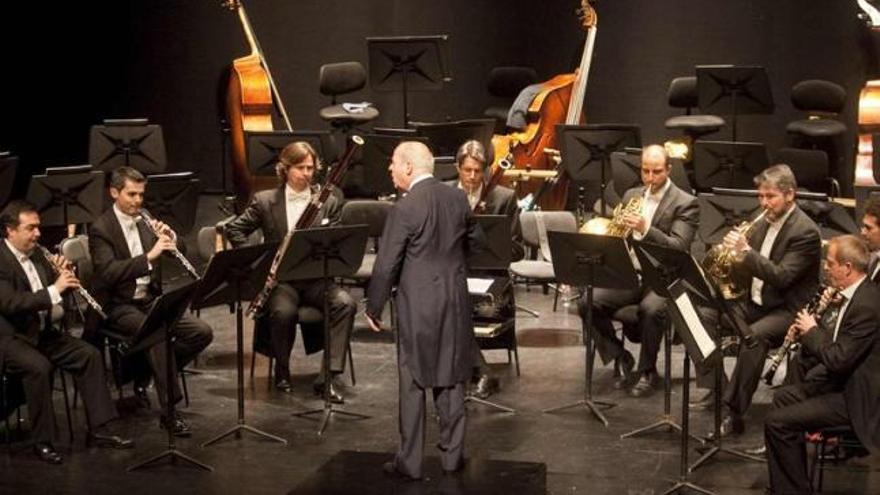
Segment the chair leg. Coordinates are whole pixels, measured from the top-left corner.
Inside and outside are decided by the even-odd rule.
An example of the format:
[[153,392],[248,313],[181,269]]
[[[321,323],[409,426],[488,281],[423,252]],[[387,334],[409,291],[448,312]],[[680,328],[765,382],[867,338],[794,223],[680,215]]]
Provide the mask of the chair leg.
[[256,352],[252,350],[252,357],[250,367],[250,378],[252,382],[254,378]]
[[355,370],[354,369],[353,358],[350,341],[349,342],[347,348],[347,352],[349,364],[351,383],[352,381],[352,386],[356,386]]
[[182,369],[178,374],[180,378],[184,397],[185,405],[187,407],[189,407],[190,403],[186,378],[186,374]]
[[556,312],[557,310],[559,296],[559,292],[558,287],[554,286],[553,288],[554,292],[554,298],[553,311]]
[[62,390],[68,429],[69,437],[69,442],[72,444],[74,440],[74,435],[72,421],[70,404],[66,380],[64,372],[59,370],[61,385]]

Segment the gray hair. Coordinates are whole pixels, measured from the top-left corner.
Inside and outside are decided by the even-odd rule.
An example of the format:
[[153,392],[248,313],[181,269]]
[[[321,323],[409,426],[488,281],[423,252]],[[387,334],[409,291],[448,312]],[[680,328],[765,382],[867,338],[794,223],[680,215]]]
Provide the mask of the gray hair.
[[797,184],[794,174],[789,166],[785,164],[776,164],[764,170],[754,178],[754,184],[758,187],[764,185],[773,187],[783,192],[795,192],[797,188]]
[[457,166],[460,166],[466,158],[470,158],[480,163],[481,167],[485,166],[487,162],[486,152],[482,143],[476,140],[469,140],[462,144],[457,151],[455,160]]
[[864,240],[857,236],[853,235],[841,235],[830,240],[829,247],[836,246],[836,261],[841,264],[850,263],[855,270],[861,273],[866,273],[870,260],[870,254],[867,246]]
[[429,148],[423,143],[416,141],[403,141],[398,145],[397,149],[402,159],[412,165],[414,175],[421,173],[433,174],[434,168],[434,158]]

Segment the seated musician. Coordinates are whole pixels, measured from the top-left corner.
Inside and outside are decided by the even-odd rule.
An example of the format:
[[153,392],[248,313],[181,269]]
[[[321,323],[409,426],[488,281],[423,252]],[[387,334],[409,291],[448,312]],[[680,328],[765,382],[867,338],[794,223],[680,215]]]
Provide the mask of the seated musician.
[[824,266],[827,282],[840,294],[824,313],[830,317],[818,319],[805,311],[799,312],[789,331],[790,335],[801,343],[796,370],[804,363],[814,363],[810,370],[800,369],[794,378],[791,369],[785,379],[788,384],[775,390],[772,408],[765,421],[765,437],[771,492],[775,494],[791,494],[812,493],[807,468],[805,433],[836,426],[851,426],[861,443],[872,452],[880,451],[880,389],[876,381],[880,370],[880,346],[877,342],[880,291],[865,278],[869,260],[869,252],[863,241],[854,236],[846,235],[832,239],[829,244]]
[[[751,403],[753,395],[759,383],[764,363],[770,349],[780,346],[796,312],[802,308],[817,290],[821,252],[819,228],[795,203],[796,180],[788,165],[778,164],[765,170],[754,179],[761,207],[766,213],[763,219],[756,222],[750,235],[745,235],[735,229],[728,233],[722,242],[741,259],[734,269],[743,271],[753,277],[747,294],[732,307],[736,318],[748,325],[750,333],[740,346],[736,364],[729,384],[723,393],[722,400],[726,413],[721,426],[721,436],[744,432],[743,416]],[[709,395],[702,402],[710,402]]]
[[0,216],[5,239],[0,244],[0,356],[5,372],[22,376],[36,456],[47,463],[61,464],[64,457],[54,449],[55,419],[52,396],[52,378],[54,368],[73,374],[86,408],[89,431],[87,441],[105,447],[130,448],[133,441],[111,433],[109,422],[118,416],[107,387],[101,354],[95,347],[62,331],[58,326],[65,314],[61,300],[81,285],[64,258],[59,255],[49,259],[35,252],[40,236],[40,217],[35,207],[23,201],[12,201],[3,210]]
[[[287,145],[281,152],[276,170],[281,185],[277,188],[256,193],[242,214],[226,225],[226,236],[235,248],[244,245],[249,235],[258,229],[262,231],[264,242],[280,242],[288,232],[294,229],[317,188],[311,184],[319,159],[314,149],[307,142],[295,142]],[[294,343],[299,308],[301,304],[324,308],[324,285],[319,279],[292,283],[281,282],[273,290],[256,324],[268,326],[275,365],[275,388],[281,391],[291,392],[289,360]],[[326,382],[330,388],[328,393],[332,401],[339,403],[344,401],[333,379],[343,372],[356,311],[356,303],[346,291],[331,283],[329,287],[330,363],[331,378],[327,381],[322,370],[313,386],[316,395],[322,395]],[[342,206],[337,196],[330,195],[318,214],[313,226],[334,224],[338,222]],[[323,338],[323,323],[302,325],[305,350],[310,353],[321,349]]]
[[[483,193],[483,189],[487,187],[486,166],[488,159],[483,145],[478,140],[469,140],[460,146],[456,155],[456,165],[458,173],[458,180],[447,181],[446,184],[465,190],[471,208],[478,214],[495,215],[507,215],[511,221],[511,261],[523,258],[524,252],[518,206],[514,191],[499,184],[486,192],[482,204],[478,204]],[[486,399],[500,388],[498,379],[489,375],[490,369],[478,345],[474,345],[474,373],[472,380],[476,385],[472,392],[477,398]],[[514,315],[513,286],[509,284],[502,302],[496,304],[495,309],[485,308],[485,310],[493,315]],[[508,277],[506,269],[502,275]],[[471,276],[480,276],[473,272]]]
[[880,284],[880,201],[874,197],[871,197],[865,202],[862,220],[861,235],[865,241],[871,254],[869,266],[867,274],[870,280],[875,284]]
[[[171,228],[157,220],[151,221],[151,230],[140,215],[147,179],[138,171],[129,167],[118,167],[111,175],[109,188],[113,203],[91,226],[89,233],[89,248],[94,266],[94,284],[96,296],[101,300],[108,317],[105,325],[113,331],[126,336],[134,336],[147,316],[151,304],[162,292],[158,267],[161,255],[176,248],[177,239]],[[160,427],[171,429],[176,436],[190,436],[191,428],[179,414],[170,418],[165,416],[168,386],[172,388],[175,403],[182,398],[177,378],[167,384],[166,365],[170,364],[174,376],[210,344],[213,338],[212,330],[207,324],[191,315],[184,313],[175,328],[174,354],[167,357],[164,341],[155,345],[146,352],[162,413]]]
[[[659,382],[656,366],[657,356],[667,325],[666,301],[644,285],[635,290],[596,288],[593,294],[593,314],[597,347],[601,358],[606,364],[612,360],[620,360],[622,375],[615,386],[622,389],[631,386],[629,393],[636,398],[651,395]],[[683,251],[689,251],[696,229],[699,213],[696,198],[676,186],[669,177],[671,166],[666,152],[662,145],[653,144],[644,148],[641,157],[641,178],[644,185],[627,190],[622,199],[624,204],[635,198],[643,198],[640,214],[628,213],[621,219],[626,226],[631,229],[633,238]],[[617,310],[629,304],[638,304],[638,323],[633,340],[641,341],[641,350],[637,368],[638,378],[633,377],[634,357],[623,348],[623,341],[616,339],[611,320]],[[586,318],[586,294],[579,300],[579,311],[582,318]]]

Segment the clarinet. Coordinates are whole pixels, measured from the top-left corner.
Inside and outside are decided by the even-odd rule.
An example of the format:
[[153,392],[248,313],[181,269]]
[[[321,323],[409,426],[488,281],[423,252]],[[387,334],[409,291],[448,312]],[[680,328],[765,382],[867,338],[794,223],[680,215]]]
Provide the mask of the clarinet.
[[[106,319],[108,317],[104,312],[102,307],[86,289],[82,287],[76,288],[76,292],[102,319]],[[55,276],[60,276],[60,271],[56,265],[51,260],[52,253],[48,249],[38,243],[36,246],[39,250],[50,266]]]
[[339,163],[328,172],[324,183],[317,194],[313,194],[309,203],[297,222],[294,228],[287,232],[274,256],[267,279],[262,288],[246,309],[245,315],[255,320],[262,312],[273,290],[278,284],[277,271],[293,235],[294,231],[311,227],[319,215],[320,211],[332,192],[332,188],[339,185],[350,164],[356,150],[365,143],[363,138],[357,135],[353,135],[348,143],[345,151]]
[[[188,274],[195,280],[199,280],[201,277],[196,269],[182,253],[175,246],[171,252],[171,253],[180,263]],[[139,213],[144,220],[144,223],[153,234],[158,238],[161,234],[155,230],[150,222],[156,219],[147,210],[142,208]],[[174,236],[175,240],[177,237],[175,234]]]
[[[795,338],[789,338],[789,332],[787,332],[782,346],[770,356],[770,364],[763,377],[766,384],[771,385],[778,369],[782,362],[787,358],[790,353],[796,349],[800,342]],[[827,287],[821,286],[818,293],[805,305],[804,310],[809,313],[813,313],[817,319],[821,317],[831,304],[837,293],[835,288],[828,299],[828,303],[823,304],[820,299]]]

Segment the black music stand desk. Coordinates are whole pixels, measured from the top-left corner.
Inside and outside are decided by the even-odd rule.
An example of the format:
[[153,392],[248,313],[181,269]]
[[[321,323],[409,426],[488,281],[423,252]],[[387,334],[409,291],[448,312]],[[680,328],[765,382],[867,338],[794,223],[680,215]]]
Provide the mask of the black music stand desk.
[[338,409],[332,403],[329,396],[331,375],[330,370],[330,360],[331,336],[328,323],[329,313],[328,288],[330,277],[348,277],[354,274],[361,265],[365,253],[368,234],[368,225],[352,225],[298,230],[294,232],[287,249],[278,268],[277,276],[279,281],[285,282],[321,279],[324,289],[324,305],[323,309],[324,327],[324,349],[322,359],[322,372],[325,378],[323,398],[323,407],[293,414],[299,418],[321,413],[323,417],[318,431],[319,436],[323,434],[331,416],[335,413],[366,420],[369,416]]
[[760,66],[706,65],[700,65],[695,67],[697,80],[698,101],[701,112],[709,114],[732,115],[732,141],[737,141],[737,116],[744,114],[772,114],[774,107],[770,85],[766,70]]
[[[128,353],[140,352],[156,345],[158,340],[164,340],[167,355],[166,374],[167,383],[174,383],[174,371],[172,367],[174,328],[189,304],[196,288],[197,283],[193,282],[168,292],[158,297],[154,302],[134,339],[133,344],[129,349]],[[176,466],[178,459],[198,468],[213,472],[213,468],[183,453],[176,449],[173,428],[167,427],[167,449],[160,453],[127,468],[128,473],[142,468],[166,458],[170,458],[171,464]],[[167,389],[165,418],[174,418],[175,410],[173,388],[169,385]]]
[[574,286],[585,287],[587,296],[586,315],[583,324],[583,338],[585,345],[585,391],[584,398],[573,403],[544,410],[543,412],[548,413],[583,405],[607,427],[608,421],[598,406],[611,407],[617,404],[604,401],[594,400],[592,394],[592,378],[595,346],[593,335],[593,288],[598,287],[624,289],[638,287],[638,280],[624,240],[618,237],[550,231],[548,236],[554,270],[558,282]]
[[43,226],[64,226],[72,224],[89,223],[103,211],[104,172],[92,170],[90,165],[68,167],[47,168],[45,174],[32,176],[26,198],[37,207]]
[[163,134],[161,126],[156,124],[150,124],[147,118],[139,119],[105,119],[102,125],[93,125],[90,131],[89,148],[89,162],[99,170],[111,171],[121,166],[130,166],[146,174],[151,174],[163,172],[167,165],[167,160]]
[[246,424],[245,419],[244,394],[244,371],[243,313],[241,301],[253,299],[265,283],[278,243],[267,243],[258,245],[217,252],[211,259],[193,300],[192,308],[197,309],[226,304],[235,307],[236,335],[237,396],[238,417],[236,425],[202,444],[205,448],[233,434],[239,440],[242,431],[286,445],[287,441],[281,437],[267,433]]
[[708,191],[715,187],[747,189],[754,187],[753,178],[769,166],[769,160],[766,147],[763,143],[712,141],[697,141],[694,145],[694,173],[695,189],[702,191]]

